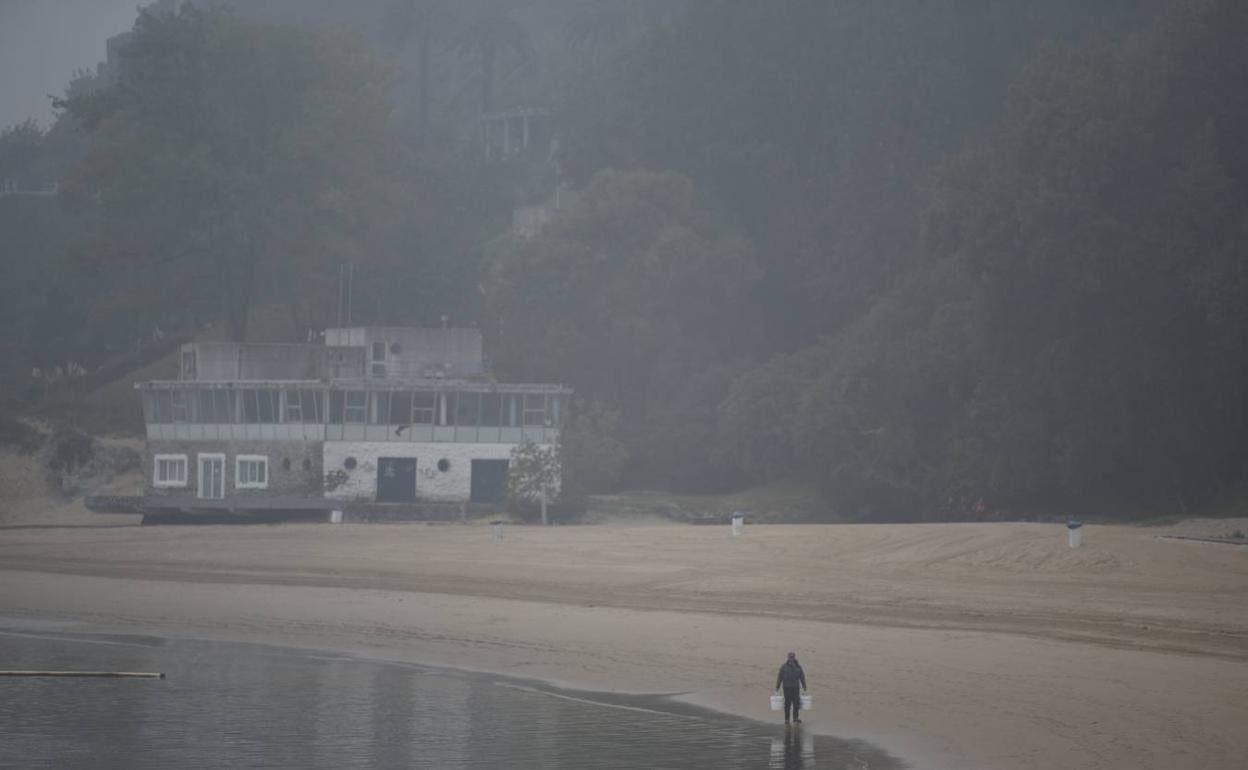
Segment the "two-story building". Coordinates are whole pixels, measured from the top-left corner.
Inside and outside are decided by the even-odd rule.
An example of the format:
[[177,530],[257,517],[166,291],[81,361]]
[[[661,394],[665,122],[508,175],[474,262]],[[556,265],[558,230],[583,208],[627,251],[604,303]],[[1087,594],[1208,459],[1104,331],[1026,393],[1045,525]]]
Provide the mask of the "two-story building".
[[147,431],[144,512],[273,511],[347,511],[354,505],[437,503],[501,503],[505,496],[511,451],[521,443],[554,446],[572,391],[560,385],[498,383],[486,371],[480,330],[361,327],[326,330],[322,344],[287,344],[196,342],[181,347],[179,380],[139,383]]

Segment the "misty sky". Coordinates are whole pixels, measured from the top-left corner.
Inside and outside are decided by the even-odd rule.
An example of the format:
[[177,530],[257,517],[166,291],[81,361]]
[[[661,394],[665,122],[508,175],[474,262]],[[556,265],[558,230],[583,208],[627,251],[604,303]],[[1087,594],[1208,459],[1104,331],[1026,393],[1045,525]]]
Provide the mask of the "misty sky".
[[52,113],[48,94],[61,95],[76,68],[92,68],[105,57],[105,39],[130,28],[136,16],[136,8],[146,0],[0,0],[0,128],[34,117],[45,127],[50,123]]

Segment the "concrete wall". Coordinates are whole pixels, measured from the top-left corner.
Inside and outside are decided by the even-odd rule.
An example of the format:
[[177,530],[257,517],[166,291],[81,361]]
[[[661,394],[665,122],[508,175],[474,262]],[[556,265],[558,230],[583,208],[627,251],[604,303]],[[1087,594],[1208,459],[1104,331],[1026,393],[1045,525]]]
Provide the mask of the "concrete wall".
[[372,377],[372,344],[377,341],[385,345],[386,377],[411,378],[429,377],[441,369],[447,377],[478,377],[484,374],[484,362],[481,330],[471,328],[445,328],[356,327],[339,329],[327,329],[325,335],[326,345],[349,346],[361,348],[367,358],[367,376]]
[[[198,454],[225,454],[225,492],[227,498],[300,497],[321,497],[323,489],[322,451],[320,442],[278,441],[148,441],[144,453],[145,494],[151,496],[195,497],[198,493]],[[188,460],[188,478],[186,487],[154,487],[154,461],[157,454],[186,455]],[[264,489],[238,489],[236,485],[236,459],[237,455],[263,455],[268,457],[268,486]]]
[[[333,478],[338,485],[327,483],[325,497],[347,501],[371,501],[375,499],[377,487],[378,457],[417,458],[417,500],[438,501],[468,501],[471,491],[471,460],[476,459],[510,459],[513,444],[348,442],[326,441],[323,447],[324,466],[327,477]],[[438,462],[443,459],[450,463],[446,472],[438,471]],[[349,470],[345,464],[348,457],[355,458],[355,467]]]

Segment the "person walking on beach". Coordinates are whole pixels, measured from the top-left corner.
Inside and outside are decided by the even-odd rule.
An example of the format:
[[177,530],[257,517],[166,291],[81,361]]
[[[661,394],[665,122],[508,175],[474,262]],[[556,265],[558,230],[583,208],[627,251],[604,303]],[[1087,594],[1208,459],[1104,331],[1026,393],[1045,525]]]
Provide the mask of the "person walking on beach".
[[805,674],[794,652],[789,652],[785,663],[780,667],[776,682],[776,689],[780,690],[783,686],[785,723],[789,725],[791,712],[793,723],[802,724],[799,716],[801,705],[800,694],[807,689]]

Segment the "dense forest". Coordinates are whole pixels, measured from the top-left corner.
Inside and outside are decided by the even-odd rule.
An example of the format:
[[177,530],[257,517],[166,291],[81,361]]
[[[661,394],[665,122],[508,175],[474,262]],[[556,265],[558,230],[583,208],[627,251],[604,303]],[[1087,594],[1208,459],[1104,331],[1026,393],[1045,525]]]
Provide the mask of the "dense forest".
[[[107,372],[166,341],[197,336],[296,340],[337,318],[339,265],[354,264],[356,323],[480,325],[500,378],[564,381],[579,393],[577,446],[600,461],[583,482],[591,492],[624,485],[708,492],[792,477],[816,484],[836,516],[878,520],[1030,515],[1056,510],[1131,514],[1230,505],[1248,486],[1248,104],[1239,81],[1248,67],[1248,5],[1234,0],[877,3],[865,0],[583,2],[579,0],[377,0],[356,4],[259,0],[233,11],[213,5],[142,15],[111,66],[68,83],[54,126],[22,124],[0,134],[0,178],[57,194],[0,196],[0,317],[7,329],[1,390],[11,411],[40,411],[51,371]],[[484,114],[534,108],[553,126],[553,139],[498,160],[483,152]],[[510,231],[516,207],[550,206],[568,200],[532,238]]]

